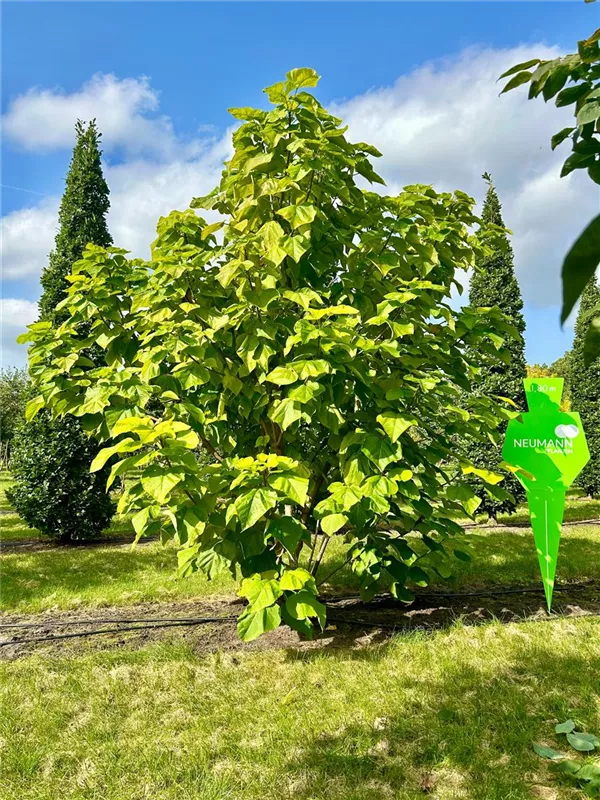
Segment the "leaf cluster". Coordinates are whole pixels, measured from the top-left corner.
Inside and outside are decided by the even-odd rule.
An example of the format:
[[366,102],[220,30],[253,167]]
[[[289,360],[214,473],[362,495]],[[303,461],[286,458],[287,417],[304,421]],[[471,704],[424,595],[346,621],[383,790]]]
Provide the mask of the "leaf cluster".
[[[583,762],[571,759],[553,748],[534,743],[533,748],[538,755],[551,761],[553,770],[581,789],[587,795],[595,798],[600,797],[600,764],[597,759]],[[555,733],[564,734],[571,747],[580,753],[591,753],[596,749],[600,749],[600,739],[594,735],[576,730],[577,726],[574,720],[570,719],[555,726]]]

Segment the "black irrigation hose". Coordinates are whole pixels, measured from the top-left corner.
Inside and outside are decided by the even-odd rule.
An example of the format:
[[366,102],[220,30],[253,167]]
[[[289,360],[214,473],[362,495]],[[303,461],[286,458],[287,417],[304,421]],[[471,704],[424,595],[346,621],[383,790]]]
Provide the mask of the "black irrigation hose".
[[0,647],[14,645],[47,642],[72,638],[76,638],[109,633],[125,633],[132,630],[151,630],[156,628],[173,627],[181,627],[211,623],[233,622],[238,618],[234,617],[209,617],[205,618],[191,619],[178,622],[173,621],[150,625],[136,625],[126,628],[113,628],[72,633],[62,634],[52,636],[40,637],[35,637],[27,639],[16,639],[9,641],[0,641]]
[[[518,588],[493,589],[478,591],[453,593],[435,592],[419,592],[415,594],[415,600],[422,598],[456,598],[480,596],[484,597],[500,595],[518,594],[525,593],[544,593],[543,587],[516,587]],[[595,586],[595,581],[587,581],[568,584],[554,585],[554,591],[582,590]],[[347,600],[361,600],[360,595],[342,595],[329,598],[324,598],[326,603],[335,603]],[[386,594],[382,595],[377,595],[372,599],[376,600],[389,599],[391,595]]]
[[8,628],[39,628],[49,626],[55,626],[64,627],[82,625],[115,624],[146,623],[188,623],[192,624],[223,619],[237,619],[233,617],[209,617],[205,618],[189,617],[180,617],[172,618],[168,617],[152,618],[117,618],[78,620],[67,620],[63,621],[53,620],[46,621],[42,620],[36,623],[0,623],[0,630]]
[[[328,617],[328,622],[337,622],[340,624],[345,624],[363,627],[368,627],[402,631],[406,629],[399,625],[373,621],[352,619],[353,620],[336,617]],[[588,619],[591,618],[600,618],[600,613],[588,613],[580,615],[565,615],[548,613],[545,617],[529,618],[518,618],[510,621],[520,623],[518,624],[554,621],[575,617]],[[429,630],[436,626],[420,625],[412,629]]]

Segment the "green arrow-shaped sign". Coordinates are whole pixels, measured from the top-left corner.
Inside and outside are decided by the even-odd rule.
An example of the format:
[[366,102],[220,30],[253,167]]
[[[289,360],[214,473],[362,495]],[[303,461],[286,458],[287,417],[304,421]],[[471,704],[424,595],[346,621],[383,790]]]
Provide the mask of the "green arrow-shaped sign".
[[590,458],[579,414],[559,411],[563,385],[563,378],[533,378],[524,380],[529,411],[509,423],[503,448],[503,459],[518,470],[514,473],[526,489],[533,530],[548,608],[550,611],[555,577],[566,491]]

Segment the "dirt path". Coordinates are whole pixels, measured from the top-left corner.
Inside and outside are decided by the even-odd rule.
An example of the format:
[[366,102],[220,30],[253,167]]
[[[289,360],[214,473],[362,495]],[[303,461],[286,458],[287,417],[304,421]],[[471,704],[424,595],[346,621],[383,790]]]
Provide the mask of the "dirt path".
[[[543,622],[559,617],[600,616],[600,583],[557,587],[551,616],[547,615],[542,591],[530,590],[521,593],[499,594],[497,587],[470,595],[464,589],[459,595],[421,594],[409,608],[389,598],[379,598],[366,606],[355,598],[328,600],[328,626],[314,641],[305,641],[285,626],[244,645],[238,638],[234,621],[244,606],[239,599],[225,598],[206,602],[166,603],[146,603],[128,607],[90,609],[32,615],[1,615],[0,620],[2,641],[1,657],[10,660],[38,652],[51,655],[76,655],[98,650],[137,649],[156,641],[184,642],[190,645],[197,655],[218,651],[288,649],[299,651],[322,648],[358,648],[384,641],[397,632],[420,629],[431,630],[447,627],[459,618],[469,625],[483,624],[495,618],[505,623],[522,621]],[[110,632],[88,636],[71,636],[100,629]],[[54,641],[24,643],[23,639],[44,639],[56,637]],[[196,624],[182,625],[181,620],[196,619]],[[221,621],[199,622],[207,618]],[[11,625],[22,625],[28,627],[5,627]]]

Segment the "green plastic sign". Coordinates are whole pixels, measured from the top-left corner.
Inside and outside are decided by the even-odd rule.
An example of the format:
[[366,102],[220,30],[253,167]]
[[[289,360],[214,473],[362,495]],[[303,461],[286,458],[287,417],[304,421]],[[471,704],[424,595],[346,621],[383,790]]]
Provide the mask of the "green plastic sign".
[[509,422],[502,453],[504,460],[518,470],[514,473],[526,490],[532,525],[548,608],[550,611],[558,555],[566,492],[590,457],[579,414],[560,411],[560,403],[563,387],[563,378],[531,378],[524,381],[529,411]]

